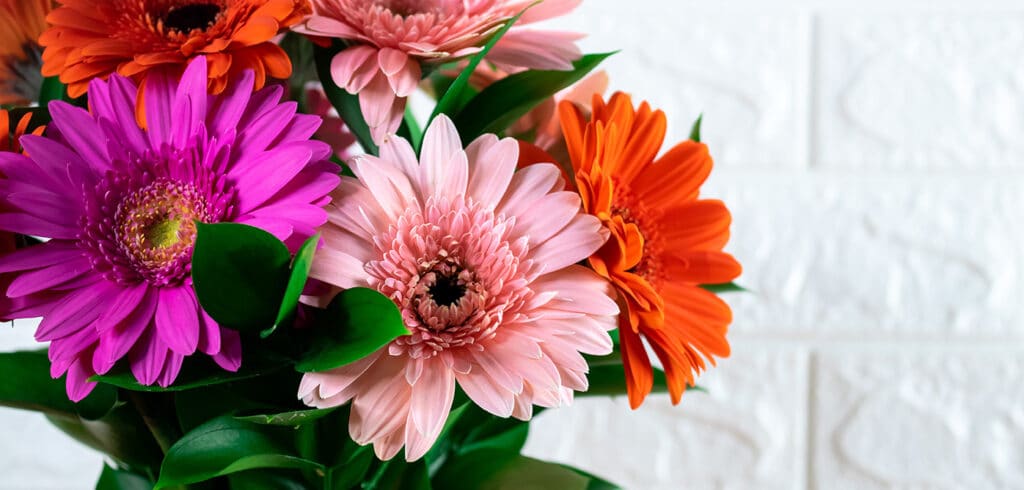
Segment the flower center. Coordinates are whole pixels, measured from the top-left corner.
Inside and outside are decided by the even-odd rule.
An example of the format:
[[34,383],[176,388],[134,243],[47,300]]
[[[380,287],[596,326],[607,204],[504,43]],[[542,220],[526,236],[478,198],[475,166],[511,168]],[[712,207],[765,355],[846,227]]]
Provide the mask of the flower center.
[[374,238],[379,259],[366,264],[370,285],[389,297],[400,307],[406,325],[414,334],[395,340],[389,351],[394,355],[407,354],[416,358],[431,357],[450,349],[473,348],[494,335],[500,324],[520,319],[519,310],[532,295],[527,277],[534,265],[525,258],[528,250],[526,239],[510,241],[513,222],[462,198],[449,201],[443,198],[431,198],[423,209],[409,209],[388,231]]
[[165,179],[160,179],[134,192],[121,203],[115,215],[116,231],[122,248],[130,259],[143,269],[149,271],[165,271],[186,257],[190,258],[196,232],[195,220],[206,222],[209,218],[205,201],[192,184],[184,184]]
[[659,222],[662,214],[659,210],[649,209],[638,200],[627,187],[615,181],[613,204],[610,211],[613,216],[618,216],[625,222],[636,226],[643,240],[643,251],[640,261],[628,271],[640,276],[657,288],[665,279],[660,262],[660,249],[657,229],[650,224]]
[[188,33],[194,30],[205,30],[215,23],[222,10],[222,6],[212,3],[196,3],[171,7],[162,19],[164,26],[171,31],[177,31],[183,33]]

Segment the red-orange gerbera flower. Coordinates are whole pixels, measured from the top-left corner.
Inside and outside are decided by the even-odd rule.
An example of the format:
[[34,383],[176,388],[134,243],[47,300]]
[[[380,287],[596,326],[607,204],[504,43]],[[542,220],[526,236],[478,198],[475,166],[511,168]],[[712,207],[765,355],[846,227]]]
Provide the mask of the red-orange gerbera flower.
[[725,357],[731,351],[724,335],[731,320],[730,306],[699,285],[731,282],[742,270],[734,257],[721,251],[729,238],[730,213],[721,201],[698,199],[699,189],[711,171],[712,160],[705,145],[694,141],[681,142],[656,159],[666,133],[665,113],[654,111],[645,102],[635,109],[628,94],[615,93],[607,103],[595,94],[590,118],[569,101],[559,105],[561,124],[585,210],[601,219],[612,232],[610,240],[588,260],[595,271],[609,279],[619,292],[621,349],[631,407],[637,408],[653,388],[652,366],[640,337],[644,337],[662,362],[673,403],[678,403],[687,386],[693,385],[695,374],[705,368],[705,358],[714,365],[714,356]]
[[41,50],[36,40],[46,27],[45,18],[52,6],[52,0],[0,0],[0,105],[26,105],[37,100],[42,81],[40,71],[41,63]]
[[90,80],[97,77],[105,78],[113,72],[141,81],[150,70],[160,68],[182,71],[189,61],[198,56],[206,56],[209,67],[209,90],[214,93],[222,92],[230,79],[246,70],[255,70],[257,90],[264,85],[266,77],[288,78],[292,68],[287,54],[271,40],[281,31],[296,23],[311,11],[306,0],[64,0],[63,5],[51,12],[46,21],[53,25],[41,35],[39,43],[45,47],[42,72],[46,76],[59,76],[73,98],[85,93]]

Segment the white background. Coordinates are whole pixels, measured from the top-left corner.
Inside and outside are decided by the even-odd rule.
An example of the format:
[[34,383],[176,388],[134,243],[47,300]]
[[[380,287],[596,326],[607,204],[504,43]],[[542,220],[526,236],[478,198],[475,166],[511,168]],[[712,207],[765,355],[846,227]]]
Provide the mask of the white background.
[[[1013,0],[774,0],[637,0],[588,0],[560,25],[592,35],[582,44],[590,51],[623,50],[606,64],[615,88],[629,91],[668,112],[672,142],[683,139],[697,113],[705,113],[705,135],[718,164],[704,195],[725,199],[734,215],[732,250],[746,267],[741,282],[756,293],[729,297],[737,317],[730,336],[735,353],[699,381],[711,394],[691,393],[676,408],[658,396],[634,413],[623,400],[582,400],[573,407],[546,413],[534,422],[528,454],[575,464],[635,489],[926,489],[1024,489],[1024,117],[1024,4]],[[65,439],[38,416],[3,409],[0,418],[0,487],[14,489],[92,489],[101,458]],[[31,325],[0,329],[0,348],[24,347],[31,343]]]

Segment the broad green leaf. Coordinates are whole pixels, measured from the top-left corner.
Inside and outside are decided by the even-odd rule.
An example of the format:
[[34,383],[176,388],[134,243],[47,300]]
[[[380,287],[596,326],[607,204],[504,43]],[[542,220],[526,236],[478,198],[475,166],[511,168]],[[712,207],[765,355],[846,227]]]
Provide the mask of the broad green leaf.
[[108,413],[114,406],[117,401],[117,391],[112,387],[100,385],[96,386],[90,395],[78,403],[71,402],[66,393],[64,378],[54,379],[50,377],[50,363],[45,350],[0,353],[0,372],[3,376],[3,380],[0,384],[0,405],[58,415],[73,416],[79,415],[87,419],[97,419]]
[[717,294],[733,292],[748,292],[748,290],[734,282],[729,283],[701,285],[701,288]]
[[467,66],[461,71],[459,75],[447,88],[444,95],[440,97],[427,123],[427,128],[439,114],[446,114],[451,117],[461,112],[469,99],[466,95],[470,78],[476,69],[490,51],[521,17],[526,11],[538,2],[528,6],[521,12],[512,18],[499,29],[483,47],[480,51],[470,58]]
[[315,409],[266,414],[237,416],[235,418],[242,421],[263,425],[271,425],[296,427],[310,423],[328,415],[337,409],[335,408],[328,408],[326,409]]
[[703,115],[700,115],[693,125],[690,135],[689,139],[695,142],[701,142],[701,131]]
[[465,453],[476,450],[488,448],[494,448],[519,453],[525,444],[529,429],[529,424],[514,418],[503,418],[495,416],[472,404],[455,429],[457,431],[465,431],[464,436],[459,442],[458,453]]
[[367,356],[398,337],[411,334],[404,325],[400,312],[391,300],[374,290],[367,288],[351,288],[340,293],[333,299],[311,333],[310,349],[296,365],[296,369],[302,372],[311,372],[329,370],[352,362]]
[[149,479],[144,476],[128,471],[116,469],[104,464],[104,468],[96,485],[96,490],[152,490],[153,484]]
[[330,480],[328,487],[333,490],[346,490],[352,488],[359,487],[372,463],[377,461],[371,445],[366,446],[357,446],[344,463],[334,467],[329,470]]
[[454,119],[463,141],[470,141],[485,133],[500,133],[545,100],[584,77],[613,53],[587,55],[574,62],[574,69],[566,71],[550,71],[532,70],[512,75],[492,84],[472,99]]
[[192,277],[199,302],[207,313],[223,326],[239,330],[261,330],[274,324],[289,277],[289,264],[291,257],[286,246],[271,234],[258,228],[234,223],[207,224],[197,223],[197,235],[192,260]]
[[311,268],[314,255],[321,236],[318,233],[312,237],[307,239],[295,255],[282,301],[273,327],[261,332],[261,337],[265,338],[274,332],[277,327],[288,324],[293,320],[298,304],[299,299],[305,287]]
[[369,154],[377,155],[379,151],[378,147],[373,141],[370,130],[361,111],[358,96],[349,93],[335,84],[331,75],[331,61],[344,48],[336,43],[335,46],[329,47],[314,46],[314,56],[318,74],[326,96],[331,102],[347,126],[353,133],[364,150]]
[[562,467],[586,477],[590,480],[587,486],[587,490],[621,490],[621,487],[588,472],[578,468],[563,464],[560,464]]
[[558,464],[545,462],[520,455],[514,452],[497,449],[483,449],[452,457],[432,480],[435,488],[470,488],[478,490],[534,489],[588,490],[592,478]]
[[211,385],[175,393],[175,404],[177,420],[182,429],[187,432],[214,418],[224,415],[280,413],[300,409],[301,405],[295,397],[295,390],[302,376],[292,369],[281,369],[252,378],[242,379],[223,384]]
[[294,431],[289,428],[255,424],[226,416],[214,419],[186,434],[168,450],[161,468],[157,489],[203,481],[216,477],[247,470],[270,468],[307,468],[323,470],[323,466],[297,456],[293,443]]

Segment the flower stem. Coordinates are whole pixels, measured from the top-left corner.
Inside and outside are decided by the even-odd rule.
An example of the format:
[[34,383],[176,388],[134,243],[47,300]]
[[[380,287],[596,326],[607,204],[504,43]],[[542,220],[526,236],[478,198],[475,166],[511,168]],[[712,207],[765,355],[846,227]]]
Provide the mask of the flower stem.
[[129,397],[141,417],[163,453],[166,454],[169,449],[181,436],[180,431],[173,419],[168,419],[166,407],[173,406],[167,403],[153,403],[158,400],[151,399],[141,392],[129,391]]

